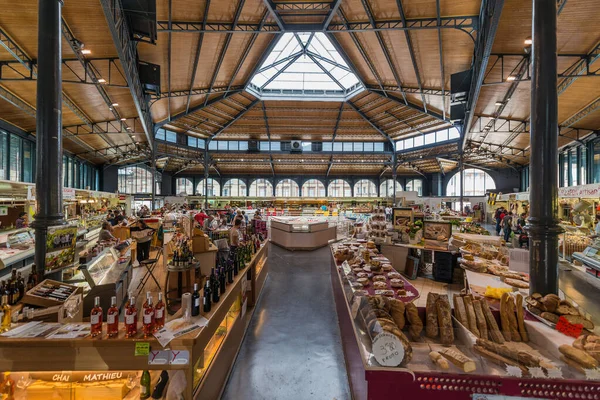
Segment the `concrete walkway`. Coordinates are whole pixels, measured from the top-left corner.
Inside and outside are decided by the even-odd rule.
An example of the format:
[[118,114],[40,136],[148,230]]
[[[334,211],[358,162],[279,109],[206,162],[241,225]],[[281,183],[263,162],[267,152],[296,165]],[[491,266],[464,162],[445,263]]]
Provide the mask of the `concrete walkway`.
[[271,244],[268,261],[269,275],[222,398],[228,400],[318,400],[342,400],[351,399],[330,278],[330,251],[328,247],[310,252],[291,252]]

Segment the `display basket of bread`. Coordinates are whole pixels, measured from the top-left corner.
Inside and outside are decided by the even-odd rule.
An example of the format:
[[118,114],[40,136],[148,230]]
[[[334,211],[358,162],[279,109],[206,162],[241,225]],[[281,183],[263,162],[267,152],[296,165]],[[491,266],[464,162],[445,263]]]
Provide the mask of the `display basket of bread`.
[[569,324],[581,324],[585,330],[592,331],[595,327],[594,323],[580,312],[576,306],[567,300],[562,299],[558,296],[554,294],[550,294],[543,296],[537,292],[526,298],[526,308],[530,314],[540,321],[554,328],[562,316]]

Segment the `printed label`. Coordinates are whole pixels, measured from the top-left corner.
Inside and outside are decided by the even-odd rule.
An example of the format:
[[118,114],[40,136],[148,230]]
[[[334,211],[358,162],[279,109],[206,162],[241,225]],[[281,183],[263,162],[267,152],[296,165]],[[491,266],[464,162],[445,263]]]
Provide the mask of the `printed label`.
[[126,324],[133,324],[135,319],[135,315],[133,314],[131,315],[127,315],[125,319]]
[[160,310],[156,310],[156,317],[157,319],[161,319],[162,318],[164,313],[163,309],[158,309]]
[[152,321],[154,314],[152,313],[148,314],[145,314],[144,317],[144,324],[148,324],[152,323]]
[[95,325],[99,323],[100,321],[100,315],[92,315],[90,319],[92,325]]
[[396,366],[400,365],[404,358],[405,354],[404,348],[397,336],[387,332],[382,332],[375,337],[372,348],[374,356],[378,363],[384,366],[396,367]]
[[116,320],[116,314],[112,314],[107,316],[107,323],[110,324],[114,324]]
[[200,298],[196,298],[195,301],[194,305],[195,307],[199,307],[200,305]]

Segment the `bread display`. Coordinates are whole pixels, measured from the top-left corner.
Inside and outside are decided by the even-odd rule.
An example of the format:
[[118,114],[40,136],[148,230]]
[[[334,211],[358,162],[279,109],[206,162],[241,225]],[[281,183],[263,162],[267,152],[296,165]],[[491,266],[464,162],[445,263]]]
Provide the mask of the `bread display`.
[[390,284],[392,288],[403,288],[404,286],[404,281],[400,279],[390,279]]
[[426,310],[426,314],[425,335],[430,338],[434,338],[438,336],[439,332],[437,311],[436,302],[439,298],[439,296],[437,293],[433,293],[429,292],[427,296]]
[[488,339],[488,335],[487,322],[485,318],[480,300],[473,300],[473,305],[475,313],[477,326],[480,333],[480,337],[484,339]]
[[438,352],[432,350],[429,354],[431,361],[442,369],[444,370],[448,370],[449,368],[449,364],[447,360]]
[[437,311],[437,317],[439,325],[440,342],[445,345],[450,345],[454,343],[454,331],[452,322],[451,311],[450,303],[447,295],[440,295],[437,299],[435,303]]
[[523,342],[528,342],[529,338],[525,324],[524,319],[523,296],[519,293],[516,297],[516,307],[517,315],[518,331],[520,335]]
[[496,320],[491,311],[487,302],[488,301],[481,301],[481,305],[484,316],[486,320],[490,338],[495,343],[503,344],[505,341],[504,337],[498,325]]
[[595,327],[593,322],[581,314],[575,306],[567,300],[561,300],[556,294],[550,294],[543,296],[537,292],[532,295],[527,297],[525,300],[527,310],[552,324],[557,324],[561,316],[565,318],[570,324],[581,324],[587,330],[592,331]]
[[462,325],[468,328],[468,326],[469,326],[463,297],[456,294],[455,293],[453,297],[454,307],[454,312],[455,316]]
[[480,337],[480,333],[477,324],[475,312],[471,297],[468,295],[463,298],[465,306],[468,323],[468,328],[475,336]]
[[423,323],[418,314],[418,310],[416,306],[412,303],[407,303],[405,306],[406,316],[406,320],[410,323],[409,332],[413,340],[419,340],[421,333],[423,329]]
[[565,358],[569,359],[575,362],[583,368],[587,369],[591,369],[599,367],[599,362],[593,357],[584,350],[581,350],[569,345],[562,345],[557,349],[563,354]]
[[445,348],[440,351],[440,354],[448,360],[453,364],[462,370],[467,373],[472,372],[476,370],[476,366],[475,362],[457,349],[455,348]]

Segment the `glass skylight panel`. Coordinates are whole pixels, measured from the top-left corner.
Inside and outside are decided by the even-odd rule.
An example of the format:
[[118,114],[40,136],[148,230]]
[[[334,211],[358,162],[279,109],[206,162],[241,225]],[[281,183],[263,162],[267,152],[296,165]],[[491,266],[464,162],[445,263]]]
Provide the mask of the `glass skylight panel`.
[[303,97],[315,96],[320,91],[325,91],[326,97],[337,96],[343,100],[363,89],[359,84],[359,80],[350,70],[340,55],[324,33],[286,33],[282,36],[257,73],[252,78],[252,90],[259,96],[268,96],[287,95],[286,91],[294,91],[293,95]]

